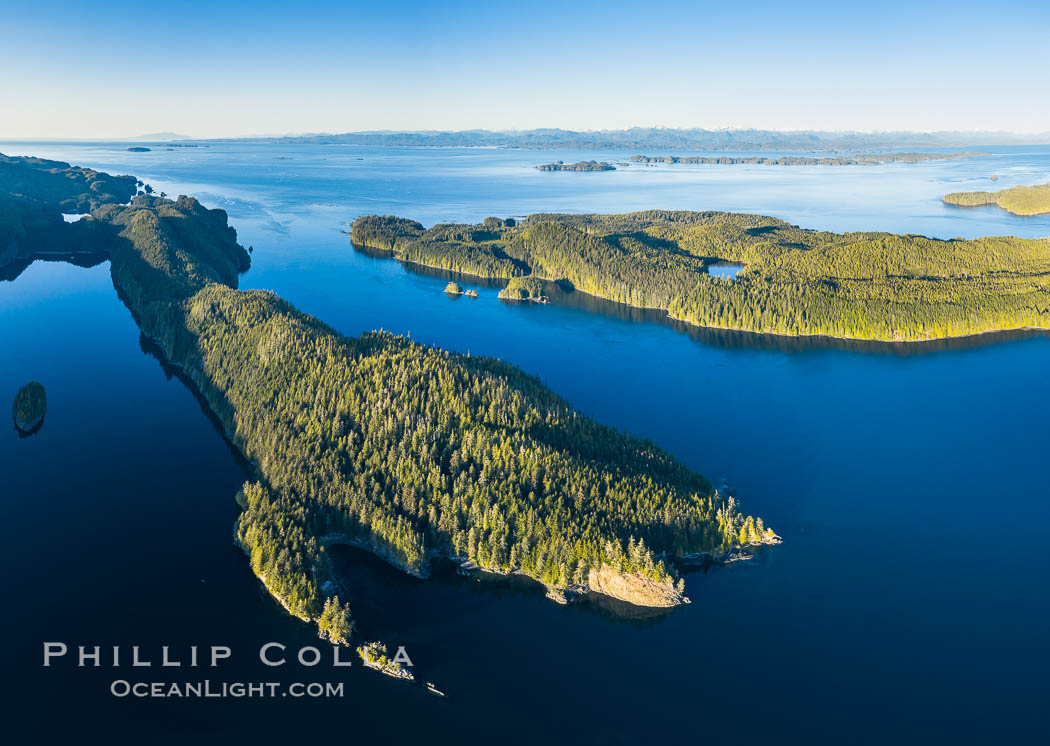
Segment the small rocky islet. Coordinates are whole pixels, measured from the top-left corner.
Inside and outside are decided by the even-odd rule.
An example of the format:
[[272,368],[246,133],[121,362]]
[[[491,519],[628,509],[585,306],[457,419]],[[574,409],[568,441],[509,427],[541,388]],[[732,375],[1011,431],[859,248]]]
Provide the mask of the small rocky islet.
[[464,288],[456,282],[450,281],[444,289],[445,293],[451,296],[462,296],[474,298],[478,298],[478,291],[471,289],[464,290]]

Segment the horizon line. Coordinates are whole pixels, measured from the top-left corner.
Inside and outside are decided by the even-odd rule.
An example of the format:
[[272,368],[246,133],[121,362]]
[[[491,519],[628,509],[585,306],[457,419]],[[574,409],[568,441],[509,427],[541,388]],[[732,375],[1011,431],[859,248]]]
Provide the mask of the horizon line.
[[0,136],[0,140],[11,142],[103,142],[144,141],[168,142],[187,141],[226,141],[307,137],[327,137],[399,135],[458,135],[469,134],[516,135],[547,132],[586,135],[619,134],[637,131],[679,133],[697,132],[712,133],[759,133],[827,135],[839,136],[850,135],[877,136],[904,135],[945,136],[1006,136],[1024,138],[1047,138],[1046,143],[1029,143],[1034,144],[1050,144],[1050,130],[1032,131],[997,129],[950,129],[928,130],[893,129],[787,129],[764,127],[724,127],[720,128],[651,126],[637,126],[623,128],[577,129],[558,127],[540,127],[520,129],[492,129],[481,127],[461,129],[382,129],[241,134],[228,136],[199,136],[168,132],[99,137]]

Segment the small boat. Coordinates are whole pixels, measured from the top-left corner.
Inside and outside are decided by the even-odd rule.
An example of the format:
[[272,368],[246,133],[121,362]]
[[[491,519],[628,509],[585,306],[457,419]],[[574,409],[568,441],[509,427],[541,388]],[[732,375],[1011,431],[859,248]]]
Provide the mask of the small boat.
[[428,682],[426,687],[428,692],[442,698],[446,697],[446,695],[438,689],[436,687],[432,682]]

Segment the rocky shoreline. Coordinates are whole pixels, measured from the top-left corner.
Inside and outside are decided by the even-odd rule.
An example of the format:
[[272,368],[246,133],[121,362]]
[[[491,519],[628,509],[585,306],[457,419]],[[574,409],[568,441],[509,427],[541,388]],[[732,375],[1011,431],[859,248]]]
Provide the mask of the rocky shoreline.
[[671,558],[680,568],[701,568],[716,565],[729,565],[736,562],[753,560],[762,548],[781,544],[784,540],[776,534],[760,542],[753,542],[737,546],[725,552],[717,553],[699,552]]
[[[456,564],[457,573],[466,576],[476,572],[502,577],[519,576],[534,581],[545,588],[547,598],[560,604],[567,605],[584,600],[591,594],[599,594],[636,607],[655,609],[670,608],[691,603],[690,599],[670,583],[657,581],[635,573],[624,573],[607,566],[590,570],[587,583],[562,586],[547,584],[517,569],[506,570],[484,567],[464,557],[447,557]],[[692,569],[752,560],[762,548],[782,544],[782,538],[774,534],[763,540],[734,547],[724,552],[702,552],[679,556],[662,556],[683,569]]]

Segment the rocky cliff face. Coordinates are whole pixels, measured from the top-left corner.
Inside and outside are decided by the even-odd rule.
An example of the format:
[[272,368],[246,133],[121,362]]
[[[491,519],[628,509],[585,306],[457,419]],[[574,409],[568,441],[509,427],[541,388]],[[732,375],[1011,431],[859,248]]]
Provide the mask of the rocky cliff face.
[[591,590],[635,605],[649,607],[670,607],[689,602],[674,586],[671,582],[661,582],[633,573],[623,573],[604,564],[600,569],[590,569],[588,583]]

